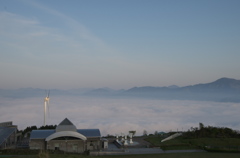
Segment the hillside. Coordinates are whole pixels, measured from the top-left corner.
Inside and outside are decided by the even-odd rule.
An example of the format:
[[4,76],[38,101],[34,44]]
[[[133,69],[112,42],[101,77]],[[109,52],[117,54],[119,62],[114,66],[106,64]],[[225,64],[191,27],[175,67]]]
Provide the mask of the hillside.
[[210,101],[231,102],[240,102],[240,80],[233,79],[227,78],[222,78],[210,83],[200,84],[198,84],[189,86],[172,88],[168,87],[135,87],[128,90],[124,92],[124,95],[138,97],[154,98],[165,99],[170,99],[191,100],[199,100]]

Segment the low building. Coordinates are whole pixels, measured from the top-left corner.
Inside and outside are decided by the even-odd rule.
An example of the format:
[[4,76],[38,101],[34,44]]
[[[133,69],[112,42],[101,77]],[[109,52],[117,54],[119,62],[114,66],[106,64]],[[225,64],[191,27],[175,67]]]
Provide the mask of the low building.
[[16,141],[17,135],[17,126],[12,124],[12,122],[2,122],[4,123],[0,123],[0,149],[13,148],[17,147],[16,146],[16,145],[17,139]]
[[34,130],[31,132],[29,145],[30,149],[54,150],[59,150],[67,152],[77,153],[81,153],[88,150],[98,150],[102,149],[102,144],[100,130],[98,129],[77,129],[75,125],[70,121],[66,118],[55,128],[57,129],[53,130]]

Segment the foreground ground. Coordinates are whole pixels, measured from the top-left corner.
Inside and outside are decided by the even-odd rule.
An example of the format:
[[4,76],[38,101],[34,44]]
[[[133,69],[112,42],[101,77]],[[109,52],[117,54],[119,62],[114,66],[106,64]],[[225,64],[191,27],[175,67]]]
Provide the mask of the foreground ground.
[[[207,153],[175,153],[161,154],[157,154],[139,155],[124,155],[106,156],[96,156],[78,155],[63,155],[65,154],[59,155],[48,155],[48,158],[228,158],[226,157],[235,158],[239,158],[240,156],[240,154],[238,153],[209,153],[205,152]],[[45,158],[43,157],[39,157],[39,155],[33,155],[25,156],[27,155],[21,156],[6,156],[0,155],[0,157],[4,157],[19,158]]]
[[[112,155],[93,156],[74,154],[36,154],[40,152],[31,153],[25,152],[33,155],[21,155],[11,156],[12,151],[6,155],[0,155],[0,157],[25,158],[97,158],[95,157],[104,158],[161,158],[224,158],[228,157],[235,158],[240,158],[240,153],[229,153],[234,151],[228,151],[236,148],[235,152],[239,152],[240,146],[240,138],[202,138],[192,139],[180,137],[161,143],[162,138],[157,136],[153,136],[149,137],[143,137],[135,138],[134,140],[139,142],[138,148],[131,148],[132,151],[139,151],[137,152],[131,152],[129,147],[129,153],[126,153],[126,155]],[[206,146],[221,147],[219,152],[205,152],[204,150],[200,150],[200,152],[185,152],[188,150],[197,150],[202,149]],[[154,154],[150,154],[149,152],[145,152],[145,154],[142,154],[144,150],[150,150],[157,149],[162,151]],[[122,150],[117,148],[112,148],[109,146],[109,151]],[[154,148],[145,148],[147,147],[156,147]],[[133,155],[137,153],[139,155]],[[132,154],[128,156],[127,154]],[[150,152],[153,153],[155,152]]]
[[199,149],[203,149],[207,146],[216,147],[220,149],[221,148],[232,150],[239,151],[240,147],[240,138],[195,138],[193,139],[181,137],[181,136],[171,140],[165,142],[161,142],[161,140],[164,138],[160,137],[152,136],[154,137],[148,137],[144,140],[147,140],[152,145],[156,147],[159,147],[164,150],[180,150]]

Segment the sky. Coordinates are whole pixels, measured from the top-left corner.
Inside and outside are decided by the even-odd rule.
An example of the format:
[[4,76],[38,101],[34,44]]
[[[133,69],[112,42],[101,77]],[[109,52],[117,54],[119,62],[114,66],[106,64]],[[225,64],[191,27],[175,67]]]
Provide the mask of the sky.
[[0,71],[1,75],[0,88],[7,89],[24,88],[28,87],[49,89],[54,88],[64,89],[83,88],[94,88],[107,87],[115,89],[126,89],[138,86],[168,86],[174,84],[180,86],[211,82],[223,77],[239,79],[240,55],[240,0],[234,0],[119,0],[45,0],[0,0]]

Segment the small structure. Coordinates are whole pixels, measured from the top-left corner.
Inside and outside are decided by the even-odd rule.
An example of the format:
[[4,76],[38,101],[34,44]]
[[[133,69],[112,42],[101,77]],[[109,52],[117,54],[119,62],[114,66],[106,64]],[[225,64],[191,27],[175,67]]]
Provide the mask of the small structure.
[[124,145],[128,145],[127,135],[125,135]]
[[133,137],[133,133],[129,133],[129,139],[130,137],[129,143],[132,144],[133,144],[132,137]]
[[56,130],[33,130],[31,133],[29,147],[30,145],[30,149],[55,150],[60,150],[65,152],[80,153],[81,153],[87,150],[98,150],[102,149],[102,144],[101,135],[99,129],[77,129],[75,125],[70,121],[66,118],[56,127]]
[[124,135],[125,134],[121,133],[121,138],[122,136],[121,141],[122,142],[124,142],[125,138],[124,140]]
[[16,146],[17,139],[16,141],[17,135],[17,126],[12,124],[11,120],[10,122],[6,122],[0,123],[0,149],[13,148],[17,147]]
[[[122,137],[119,141],[118,137],[119,138],[117,134],[116,135],[116,141],[115,139],[114,143],[118,148],[131,147],[135,146],[139,144],[138,142],[133,141],[133,137],[136,131],[131,131],[130,130],[129,135],[124,135],[124,133],[121,133],[121,137]],[[129,137],[129,141],[128,139]]]
[[157,134],[162,136],[166,134],[166,133],[162,131],[163,132],[157,132],[159,133]]
[[104,149],[108,149],[108,139],[103,138],[102,141],[103,146],[101,147]]

